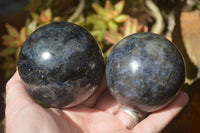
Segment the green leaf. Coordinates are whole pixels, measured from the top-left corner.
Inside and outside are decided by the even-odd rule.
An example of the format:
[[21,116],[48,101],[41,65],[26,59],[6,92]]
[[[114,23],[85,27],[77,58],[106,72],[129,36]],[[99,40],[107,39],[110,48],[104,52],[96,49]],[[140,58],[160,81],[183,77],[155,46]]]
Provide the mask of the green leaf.
[[111,4],[110,0],[107,0],[105,6],[105,11],[108,13],[113,11],[114,9],[112,3]]
[[74,23],[83,27],[84,27],[85,23],[86,23],[86,19],[82,13],[81,13],[77,19]]
[[47,9],[40,14],[40,20],[44,23],[49,23],[51,21],[52,17],[52,12],[50,8]]
[[54,17],[52,21],[55,22],[57,22],[61,21],[62,18],[60,17]]
[[26,31],[28,26],[31,22],[31,20],[29,18],[27,18],[25,24],[25,25]]
[[104,39],[105,34],[105,30],[94,30],[89,32],[96,38],[98,42],[102,42]]
[[106,65],[107,61],[108,57],[106,53],[103,53],[104,61]]
[[32,21],[28,24],[26,28],[27,32],[28,37],[32,32],[36,30],[37,26],[37,21],[33,21],[35,20]]
[[32,19],[38,22],[40,21],[40,16],[37,14],[33,12],[31,14]]
[[95,24],[97,22],[95,21],[100,21],[100,20],[97,15],[91,15],[86,18],[86,23],[89,24]]
[[3,49],[0,53],[1,58],[2,57],[9,56],[14,54],[16,50],[15,48],[7,48]]
[[114,5],[114,9],[118,11],[119,15],[121,13],[124,7],[125,3],[125,1],[123,0],[121,1],[120,1]]
[[115,22],[120,23],[125,22],[127,20],[128,16],[129,15],[123,14],[120,15],[115,18],[114,19]]
[[108,27],[110,31],[112,31],[116,32],[118,29],[118,25],[113,21],[109,21],[108,23]]
[[130,31],[129,35],[137,32],[138,27],[138,23],[137,19],[133,19],[132,22],[131,33]]
[[1,37],[4,41],[11,40],[14,38],[12,36],[8,35],[4,35]]
[[107,28],[107,26],[105,22],[103,21],[96,21],[96,22],[93,28],[95,30],[106,30]]
[[20,47],[16,49],[15,52],[15,59],[18,60],[18,57],[21,50],[21,47]]
[[125,36],[130,34],[132,29],[131,28],[131,18],[129,16],[127,20],[124,24],[124,34]]
[[122,34],[121,34],[117,32],[113,32],[107,31],[105,33],[105,40],[113,45],[118,44],[116,43],[124,37]]
[[20,38],[22,42],[23,44],[25,40],[26,40],[27,36],[25,27],[23,27],[20,31]]
[[14,37],[18,37],[19,35],[18,31],[17,30],[17,29],[12,26],[8,24],[6,24],[6,27],[8,32],[10,36]]
[[16,48],[20,46],[21,42],[21,40],[17,39],[13,39],[11,40],[3,41],[3,44],[7,46],[7,47]]
[[106,12],[103,7],[96,3],[94,3],[93,2],[92,7],[98,15],[105,16],[106,16]]
[[93,27],[91,27],[95,30],[106,30],[107,28],[106,22],[103,20],[98,18],[98,16],[94,15],[92,15],[86,18],[86,24],[89,25],[91,24]]

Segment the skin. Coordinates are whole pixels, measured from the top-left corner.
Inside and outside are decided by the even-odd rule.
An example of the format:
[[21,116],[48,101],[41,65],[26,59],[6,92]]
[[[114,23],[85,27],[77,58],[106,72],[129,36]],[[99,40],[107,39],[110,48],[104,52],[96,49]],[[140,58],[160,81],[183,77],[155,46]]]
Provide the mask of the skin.
[[182,109],[188,102],[188,96],[185,92],[181,92],[168,106],[158,111],[151,114],[136,125],[131,130],[130,127],[135,124],[135,119],[128,114],[122,111],[119,111],[120,105],[113,98],[106,87],[105,78],[100,87],[93,96],[83,103],[75,107],[66,109],[44,108],[37,104],[29,95],[26,91],[18,74],[17,71],[13,76],[8,82],[6,86],[6,133],[24,133],[22,132],[31,133],[156,133],[162,131],[167,125]]

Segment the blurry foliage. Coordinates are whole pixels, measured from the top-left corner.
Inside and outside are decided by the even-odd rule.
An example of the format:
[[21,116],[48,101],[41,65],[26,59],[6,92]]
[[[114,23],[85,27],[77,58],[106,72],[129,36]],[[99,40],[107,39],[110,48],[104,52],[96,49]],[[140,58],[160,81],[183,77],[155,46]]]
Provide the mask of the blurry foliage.
[[120,26],[119,31],[120,32],[106,31],[105,36],[105,40],[111,44],[113,45],[106,51],[106,55],[108,56],[111,50],[116,43],[117,45],[117,42],[125,37],[138,32],[148,32],[148,27],[143,25],[139,24],[138,20],[130,17],[129,16],[122,26]]
[[[86,24],[90,30],[91,34],[96,38],[98,42],[100,42],[104,40],[104,38],[106,30],[113,31],[113,32],[117,32],[119,28],[119,24],[124,22],[127,19],[128,15],[122,14],[122,11],[124,7],[125,1],[121,1],[117,2],[114,6],[109,0],[107,0],[105,6],[103,7],[99,5],[96,3],[92,3],[92,6],[94,10],[96,13],[93,13],[86,17]],[[89,27],[90,26],[92,27]]]
[[200,10],[200,4],[198,4],[197,3],[196,8]]
[[59,17],[52,17],[52,13],[51,9],[48,8],[40,13],[41,14],[37,14],[33,12],[31,14],[31,20],[29,17],[26,21],[25,24],[26,25],[19,30],[19,31],[14,27],[8,24],[5,25],[7,30],[8,34],[4,35],[1,37],[3,41],[2,44],[6,47],[1,51],[0,52],[0,57],[1,57],[5,59],[5,63],[0,67],[1,69],[5,70],[5,75],[7,78],[15,71],[17,58],[20,51],[22,45],[29,35],[39,27],[40,27],[51,22],[61,21]]
[[105,36],[105,40],[112,44],[113,45],[114,45],[120,40],[126,36],[127,36],[134,33],[141,32],[146,32],[148,31],[148,27],[143,25],[140,25],[138,22],[138,20],[130,17],[127,17],[126,21],[124,22],[122,26],[119,27],[119,31],[115,32],[117,31],[106,31]]
[[[78,18],[73,22],[84,27],[93,35],[99,44],[102,49],[104,54],[105,61],[111,48],[120,40],[124,37],[137,32],[147,32],[148,30],[147,26],[141,25],[136,18],[132,18],[127,14],[123,14],[123,9],[125,4],[125,0],[119,1],[113,5],[111,1],[107,0],[104,7],[96,3],[92,3],[91,5],[94,11],[80,14]],[[0,67],[6,72],[5,76],[8,78],[14,73],[19,52],[24,42],[30,34],[38,28],[44,25],[49,23],[63,20],[67,16],[59,17],[54,17],[54,13],[57,8],[58,0],[49,0],[51,1],[43,0],[29,0],[30,4],[25,8],[31,8],[32,12],[30,12],[31,18],[27,18],[24,26],[19,31],[14,27],[8,24],[5,25],[8,32],[8,34],[1,37],[3,41],[2,43],[5,47],[0,53],[0,57],[5,59],[5,63]],[[50,6],[52,8],[46,8]]]
[[113,5],[110,0],[107,0],[104,7],[96,3],[92,3],[93,12],[85,17],[82,13],[76,22],[75,20],[75,23],[80,25],[84,27],[90,31],[90,32],[95,38],[98,42],[101,48],[104,52],[108,52],[106,48],[110,46],[111,47],[124,37],[137,32],[147,32],[148,30],[147,26],[142,25],[138,24],[138,20],[135,18],[130,17],[130,15],[126,14],[123,13],[123,9],[125,5],[125,1],[123,0],[119,1],[115,4]]

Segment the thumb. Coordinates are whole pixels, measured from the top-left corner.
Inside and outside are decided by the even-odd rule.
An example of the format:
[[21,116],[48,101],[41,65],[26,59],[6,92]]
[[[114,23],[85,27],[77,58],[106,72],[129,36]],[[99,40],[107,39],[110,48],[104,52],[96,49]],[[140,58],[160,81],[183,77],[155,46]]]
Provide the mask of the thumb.
[[25,89],[25,88],[21,79],[18,73],[18,71],[16,71],[16,72],[12,77],[7,83],[6,88],[6,107],[5,112],[6,124],[6,128],[7,130],[11,130],[14,124],[15,126],[17,122],[18,124],[18,121],[17,121],[20,116],[19,113],[20,112],[28,107],[30,107],[34,105],[35,103],[33,99],[30,96]]
[[[24,104],[33,103],[34,101],[30,96],[27,91],[26,91],[22,81],[18,73],[18,71],[15,72],[15,73],[9,81],[7,82],[6,87],[6,106],[14,105],[18,106],[19,105]],[[20,104],[19,103],[20,101]]]

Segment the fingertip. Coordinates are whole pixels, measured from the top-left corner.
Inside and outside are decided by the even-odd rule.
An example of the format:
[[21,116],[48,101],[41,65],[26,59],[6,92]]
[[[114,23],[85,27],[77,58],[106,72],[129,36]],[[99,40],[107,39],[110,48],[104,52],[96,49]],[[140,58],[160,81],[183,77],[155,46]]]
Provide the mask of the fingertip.
[[[137,125],[134,129],[134,131],[140,131],[147,132],[147,130],[145,129],[148,129],[148,132],[159,132],[163,130],[177,114],[188,104],[189,98],[188,94],[185,92],[180,92],[172,102],[167,105],[167,106],[162,109],[152,113],[153,114],[151,114]],[[143,128],[144,127],[145,127],[147,128]]]
[[31,101],[32,103],[33,99],[30,96],[26,90],[20,77],[18,73],[18,71],[15,72],[15,73],[10,79],[7,83],[6,86],[6,104],[12,103],[16,101],[18,101],[18,99],[24,100],[24,99],[29,102]]
[[18,71],[18,69],[8,81],[7,80],[6,87],[6,93],[9,89],[11,85],[12,86],[15,82],[21,82],[21,79],[19,75]]
[[178,109],[179,111],[187,105],[189,101],[189,97],[187,93],[182,91],[167,105],[167,106],[162,109],[155,112],[153,113],[162,112],[166,110]]
[[185,92],[181,91],[183,92],[180,92],[178,99],[180,99],[181,102],[183,106],[186,106],[188,104],[189,100],[189,95]]

